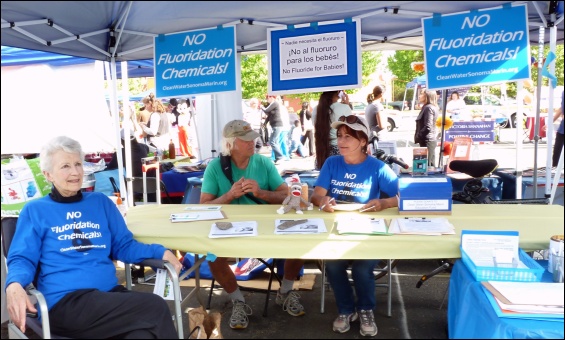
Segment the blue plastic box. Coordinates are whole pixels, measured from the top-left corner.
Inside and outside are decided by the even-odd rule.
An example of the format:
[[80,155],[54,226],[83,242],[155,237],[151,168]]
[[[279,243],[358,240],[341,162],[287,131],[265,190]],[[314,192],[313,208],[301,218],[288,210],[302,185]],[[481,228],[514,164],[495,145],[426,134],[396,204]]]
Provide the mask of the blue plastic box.
[[422,213],[445,214],[451,214],[452,208],[452,186],[450,177],[403,177],[399,178],[399,214]]

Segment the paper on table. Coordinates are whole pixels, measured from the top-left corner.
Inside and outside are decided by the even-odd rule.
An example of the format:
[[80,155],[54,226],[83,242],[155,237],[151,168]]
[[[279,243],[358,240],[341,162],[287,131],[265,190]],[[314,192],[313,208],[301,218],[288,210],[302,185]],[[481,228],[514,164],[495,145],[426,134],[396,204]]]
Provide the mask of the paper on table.
[[304,223],[298,224],[289,228],[282,230],[277,227],[285,221],[294,221],[294,219],[279,219],[275,220],[275,233],[280,235],[285,234],[314,234],[327,232],[327,230],[323,219],[319,218],[310,218],[312,219],[307,219]]
[[170,215],[170,219],[172,223],[181,222],[186,222],[206,220],[224,219],[226,218],[222,211],[217,210],[215,211],[197,211],[186,213],[174,213]]
[[231,222],[232,226],[231,228],[223,230],[217,227],[216,223],[213,223],[209,234],[209,238],[220,238],[237,237],[241,237],[258,236],[258,226],[256,221],[242,221],[240,222]]
[[337,211],[356,211],[361,209],[365,204],[357,204],[359,203],[351,204],[341,204],[339,203],[334,206],[332,206],[333,209]]
[[195,206],[191,206],[184,208],[184,210],[191,211],[212,211],[221,210],[221,206],[212,206],[202,205],[199,205]]
[[[389,228],[389,233],[396,234],[405,234],[409,235],[411,234],[427,236],[435,236],[448,235],[455,234],[454,227],[450,224],[448,220],[443,218],[426,218],[426,220],[431,221],[430,223],[426,222],[424,226],[418,226],[418,224],[414,225],[415,223],[410,224],[406,224],[407,219],[414,219],[423,220],[423,218],[396,218],[391,221]],[[405,225],[401,225],[404,221]]]
[[339,234],[388,234],[387,227],[384,219],[372,218],[367,216],[349,215],[341,215],[336,218],[337,226],[337,230]]
[[564,303],[564,283],[532,282],[487,281],[491,286],[503,296],[507,299],[509,304],[559,306],[563,307]]
[[476,266],[487,267],[495,267],[495,252],[501,250],[507,250],[511,252],[519,268],[528,268],[524,264],[519,261],[519,237],[517,232],[509,232],[511,231],[503,233],[499,232],[484,233],[480,234],[476,233],[463,233],[461,239],[461,247],[473,262]]

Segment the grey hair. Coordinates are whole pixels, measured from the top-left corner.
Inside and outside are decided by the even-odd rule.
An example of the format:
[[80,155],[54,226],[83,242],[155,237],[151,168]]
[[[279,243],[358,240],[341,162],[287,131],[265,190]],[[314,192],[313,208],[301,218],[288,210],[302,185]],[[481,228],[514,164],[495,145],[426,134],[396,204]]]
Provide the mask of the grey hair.
[[52,171],[53,165],[52,159],[54,154],[59,151],[64,151],[68,153],[72,153],[79,154],[81,159],[84,159],[84,153],[81,146],[79,142],[66,136],[60,136],[52,139],[43,147],[40,153],[40,166],[42,171]]
[[231,156],[231,150],[232,150],[235,143],[235,139],[238,137],[223,137],[221,143],[221,154],[224,156]]

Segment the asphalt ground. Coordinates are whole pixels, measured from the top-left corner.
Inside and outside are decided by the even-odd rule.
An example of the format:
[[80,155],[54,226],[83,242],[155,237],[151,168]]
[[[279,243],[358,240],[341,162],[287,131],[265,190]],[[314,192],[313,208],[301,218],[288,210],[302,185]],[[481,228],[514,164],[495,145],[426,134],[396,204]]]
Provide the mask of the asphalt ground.
[[[387,288],[376,287],[377,305],[374,313],[379,332],[374,338],[401,339],[447,339],[447,299],[441,307],[449,281],[449,273],[441,273],[429,279],[419,288],[415,288],[422,275],[438,267],[437,260],[403,260],[398,262],[392,273],[392,317],[387,317]],[[310,261],[305,264],[305,274],[316,274],[313,290],[300,290],[301,301],[306,310],[306,314],[300,317],[293,317],[283,311],[281,307],[275,304],[275,294],[271,293],[266,317],[262,316],[266,296],[265,291],[242,291],[247,302],[253,310],[248,328],[243,330],[232,330],[229,326],[232,305],[227,294],[221,289],[215,289],[211,304],[211,310],[222,313],[221,331],[224,338],[241,339],[301,339],[305,338],[320,339],[352,339],[366,338],[359,334],[359,322],[352,323],[350,331],[343,334],[332,331],[332,323],[337,315],[337,310],[332,292],[327,290],[325,300],[325,313],[320,313],[321,291],[321,273],[315,261]],[[152,292],[153,287],[149,285],[137,284],[132,288],[137,291]],[[183,313],[183,323],[185,338],[189,335],[189,329],[187,313]],[[200,293],[203,301],[207,301],[209,290],[204,288]],[[199,303],[195,297],[188,304],[188,308],[198,307]],[[2,324],[2,339],[8,338],[6,324]],[[181,287],[183,297],[191,291],[191,287]],[[29,330],[25,334],[32,339],[41,338]],[[119,281],[123,281],[123,271],[118,271]],[[384,283],[387,277],[377,280]],[[173,302],[168,302],[173,311]]]

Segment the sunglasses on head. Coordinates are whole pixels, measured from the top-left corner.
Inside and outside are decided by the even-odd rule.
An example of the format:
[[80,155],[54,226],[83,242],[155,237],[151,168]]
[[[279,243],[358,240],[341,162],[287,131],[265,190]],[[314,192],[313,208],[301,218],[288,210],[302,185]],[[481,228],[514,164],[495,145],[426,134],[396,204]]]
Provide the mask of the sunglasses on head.
[[347,116],[340,116],[337,121],[344,122],[349,124],[353,124],[358,123],[366,127],[366,126],[362,120],[358,117],[355,115],[351,115]]

